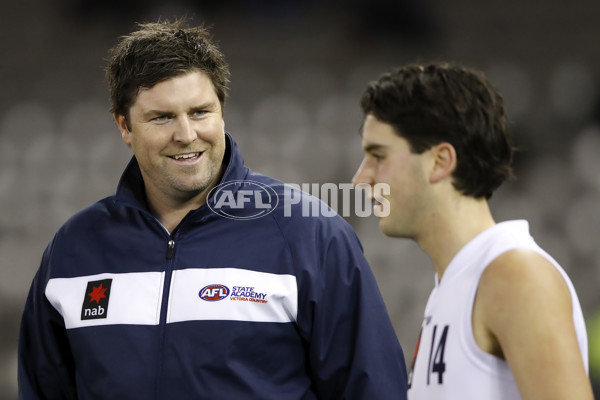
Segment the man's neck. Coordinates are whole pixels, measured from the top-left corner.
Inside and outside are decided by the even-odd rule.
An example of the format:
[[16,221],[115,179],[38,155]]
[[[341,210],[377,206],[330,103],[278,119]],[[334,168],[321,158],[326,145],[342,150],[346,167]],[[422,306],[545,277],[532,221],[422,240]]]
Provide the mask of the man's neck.
[[155,186],[146,184],[145,189],[147,203],[150,211],[171,234],[174,231],[188,213],[193,210],[200,208],[207,200],[208,196],[214,187],[218,185],[222,178],[224,173],[224,165],[213,180],[204,190],[197,192],[177,192],[173,190],[171,193],[166,193]]
[[148,195],[148,205],[151,212],[161,223],[169,233],[173,232],[183,219],[189,212],[202,206],[205,202],[207,193],[203,192],[202,194],[187,200],[178,200],[171,198],[158,198],[152,195]]
[[420,246],[432,259],[437,274],[440,281],[449,264],[460,250],[477,235],[495,224],[486,200],[460,196],[447,203],[436,212],[431,215],[427,228],[417,239]]

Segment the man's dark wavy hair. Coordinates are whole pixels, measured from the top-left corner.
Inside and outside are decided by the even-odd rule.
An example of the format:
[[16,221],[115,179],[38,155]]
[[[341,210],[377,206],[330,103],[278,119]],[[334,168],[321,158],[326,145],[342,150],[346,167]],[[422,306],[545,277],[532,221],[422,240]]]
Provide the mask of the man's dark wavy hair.
[[206,74],[212,82],[223,111],[230,75],[229,68],[224,56],[213,41],[208,30],[202,26],[188,27],[186,19],[179,19],[172,23],[167,21],[154,23],[138,23],[138,30],[122,37],[116,46],[109,51],[108,65],[106,71],[110,89],[111,112],[123,115],[128,119],[130,108],[136,99],[140,89],[150,88],[167,79],[193,71],[200,71]]
[[419,154],[442,142],[448,142],[455,148],[457,155],[457,164],[452,176],[454,187],[463,194],[477,198],[490,198],[492,194],[505,180],[513,177],[512,163],[514,150],[508,130],[501,93],[479,71],[451,63],[432,63],[424,65],[411,64],[382,75],[378,80],[369,83],[360,101],[364,115],[371,114],[380,121],[391,125],[397,134],[408,141],[412,152]]

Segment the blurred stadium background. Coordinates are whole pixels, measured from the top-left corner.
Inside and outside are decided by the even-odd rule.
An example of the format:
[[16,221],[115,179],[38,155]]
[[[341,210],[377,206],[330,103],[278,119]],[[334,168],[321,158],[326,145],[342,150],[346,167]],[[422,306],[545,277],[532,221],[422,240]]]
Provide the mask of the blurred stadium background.
[[[108,113],[108,95],[103,73],[105,55],[117,37],[130,31],[136,22],[186,15],[209,25],[231,65],[232,83],[225,114],[226,126],[239,143],[249,167],[290,183],[349,182],[361,158],[358,130],[361,120],[358,99],[366,83],[391,67],[416,60],[454,60],[483,70],[503,92],[517,145],[521,148],[516,161],[517,180],[505,185],[490,202],[497,220],[528,218],[534,237],[566,268],[576,286],[587,319],[595,316],[600,306],[600,58],[598,49],[600,4],[596,0],[548,1],[518,0],[456,0],[448,3],[441,0],[256,1],[60,0],[5,0],[0,21],[1,84],[0,98],[0,399],[16,398],[16,349],[20,316],[28,289],[46,244],[65,219],[78,210],[114,191],[118,178],[130,155]],[[425,303],[433,283],[433,268],[415,243],[383,237],[374,218],[347,218],[360,235],[409,362],[417,336]]]

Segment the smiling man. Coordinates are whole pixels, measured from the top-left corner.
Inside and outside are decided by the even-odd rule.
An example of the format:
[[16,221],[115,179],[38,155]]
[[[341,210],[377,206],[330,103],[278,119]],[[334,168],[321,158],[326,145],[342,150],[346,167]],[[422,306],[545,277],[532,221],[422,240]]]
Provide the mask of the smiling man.
[[434,63],[427,65],[408,65],[387,73],[368,85],[360,102],[365,116],[362,134],[364,158],[353,180],[355,184],[389,183],[389,215],[380,218],[380,227],[385,235],[415,240],[433,261],[435,284],[427,304],[410,376],[408,396],[411,400],[431,399],[442,400],[592,399],[587,370],[587,340],[584,320],[575,289],[562,267],[534,242],[525,220],[495,223],[487,201],[504,180],[511,177],[513,150],[500,94],[479,71],[453,64]]
[[[138,30],[124,37],[111,52],[107,72],[111,91],[112,111],[123,140],[134,152],[113,196],[103,199],[73,216],[61,227],[45,251],[24,310],[19,347],[19,399],[219,399],[270,400],[353,399],[406,399],[406,372],[402,352],[375,281],[355,233],[341,217],[303,216],[303,204],[320,205],[319,200],[247,168],[231,135],[225,132],[223,114],[229,73],[224,58],[203,28],[189,27],[180,21],[173,23],[141,24]],[[286,196],[303,199],[292,205]]]
[[115,112],[115,118],[125,143],[131,146],[138,162],[143,179],[150,208],[153,214],[161,216],[161,222],[169,231],[173,230],[181,219],[188,211],[201,205],[206,201],[208,193],[221,179],[226,145],[225,141],[223,113],[218,97],[209,78],[204,72],[194,70],[161,82],[150,88],[141,89],[134,104],[129,111],[129,117]]

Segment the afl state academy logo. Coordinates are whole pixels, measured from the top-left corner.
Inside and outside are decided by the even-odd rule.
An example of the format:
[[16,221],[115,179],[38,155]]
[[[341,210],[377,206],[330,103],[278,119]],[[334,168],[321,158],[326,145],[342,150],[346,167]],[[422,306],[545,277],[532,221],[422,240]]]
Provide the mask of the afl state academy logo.
[[221,183],[210,191],[208,205],[213,212],[223,217],[231,219],[246,220],[259,218],[268,215],[275,209],[279,202],[278,196],[274,189],[268,185],[255,181],[236,180]]
[[211,302],[225,299],[229,294],[230,290],[227,286],[219,284],[211,284],[201,289],[199,293],[199,297],[203,300]]

